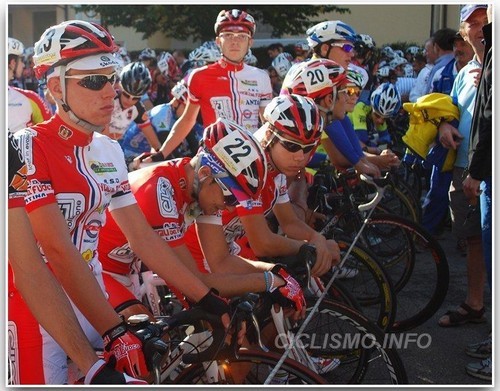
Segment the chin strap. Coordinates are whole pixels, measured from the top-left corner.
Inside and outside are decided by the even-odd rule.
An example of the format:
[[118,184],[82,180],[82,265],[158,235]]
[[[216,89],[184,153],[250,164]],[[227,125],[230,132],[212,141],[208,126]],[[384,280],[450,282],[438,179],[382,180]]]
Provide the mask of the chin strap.
[[331,123],[334,119],[332,110],[327,109],[317,104],[318,109],[322,112],[325,113],[326,118],[325,122],[325,126]]
[[66,65],[61,65],[60,68],[60,75],[59,75],[62,93],[62,99],[53,98],[60,103],[64,111],[67,112],[70,119],[72,121],[77,125],[86,129],[87,130],[100,133],[104,130],[105,126],[99,125],[95,125],[80,118],[75,115],[72,111],[68,104],[65,102],[66,98],[66,85],[65,81]]

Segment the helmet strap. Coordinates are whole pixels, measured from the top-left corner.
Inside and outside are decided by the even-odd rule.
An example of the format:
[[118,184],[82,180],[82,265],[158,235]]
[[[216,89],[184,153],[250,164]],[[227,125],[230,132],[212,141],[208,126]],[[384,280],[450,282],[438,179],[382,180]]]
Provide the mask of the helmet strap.
[[71,121],[77,125],[87,130],[100,133],[104,130],[105,126],[99,125],[95,125],[76,116],[69,106],[66,102],[66,85],[65,81],[66,65],[61,65],[60,68],[60,75],[59,75],[62,93],[62,99],[53,98],[58,102],[59,102],[64,111],[67,113]]

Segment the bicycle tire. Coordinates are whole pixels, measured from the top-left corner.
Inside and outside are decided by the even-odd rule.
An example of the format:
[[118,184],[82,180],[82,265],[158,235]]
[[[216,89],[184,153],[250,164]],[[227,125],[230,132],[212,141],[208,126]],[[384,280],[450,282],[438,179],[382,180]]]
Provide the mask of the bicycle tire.
[[[377,214],[371,217],[368,221],[362,236],[378,244],[369,247],[371,251],[383,266],[388,274],[392,279],[398,307],[395,320],[389,330],[398,332],[412,329],[424,323],[433,316],[441,306],[446,296],[449,284],[449,270],[446,255],[438,242],[425,229],[411,221],[398,216]],[[392,252],[392,258],[384,258],[387,254]],[[394,253],[394,248],[398,248],[398,254]],[[431,283],[432,287],[428,288]]]
[[[343,265],[358,272],[354,277],[341,279],[342,286],[349,291],[359,305],[358,308],[352,307],[356,310],[363,313],[367,318],[373,321],[384,331],[388,330],[393,323],[397,312],[397,302],[391,280],[385,271],[371,254],[361,246],[356,244],[352,248],[350,254]],[[341,259],[343,259],[345,254],[351,245],[352,241],[337,237],[336,240],[339,246],[341,253]],[[322,278],[326,284],[331,276],[330,272]],[[334,295],[330,288],[329,297]]]
[[[313,341],[308,346],[304,345],[311,357],[321,357],[339,360],[339,365],[332,370],[321,375],[331,384],[404,384],[408,382],[406,371],[397,351],[393,348],[386,347],[385,334],[377,325],[362,314],[340,303],[325,299],[319,305],[318,310],[304,330],[302,336],[307,341]],[[308,314],[314,304],[315,300],[307,300]],[[300,326],[299,322],[293,330],[297,331]]]
[[[231,369],[233,364],[242,365],[250,365],[251,367],[245,379],[245,384],[263,384],[271,371],[277,364],[282,355],[272,352],[267,352],[256,350],[239,349],[238,358],[232,358],[223,360],[225,379],[215,383],[211,382],[207,383],[204,377],[204,366],[200,363],[193,364],[184,369],[175,380],[174,384],[241,384],[241,383],[231,383]],[[286,372],[286,385],[315,384],[327,384],[327,380],[293,359],[286,358],[280,368],[280,374],[282,375]]]

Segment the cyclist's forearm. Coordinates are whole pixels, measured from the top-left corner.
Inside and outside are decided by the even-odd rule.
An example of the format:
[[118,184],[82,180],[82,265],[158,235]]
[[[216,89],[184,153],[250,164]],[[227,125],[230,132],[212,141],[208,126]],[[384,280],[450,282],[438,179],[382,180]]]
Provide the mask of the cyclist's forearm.
[[8,217],[9,221],[8,227],[9,231],[9,261],[15,276],[16,286],[33,314],[42,327],[56,340],[81,370],[85,373],[98,359],[93,349],[86,339],[68,299],[59,283],[43,261],[35,242],[24,208],[9,209]]

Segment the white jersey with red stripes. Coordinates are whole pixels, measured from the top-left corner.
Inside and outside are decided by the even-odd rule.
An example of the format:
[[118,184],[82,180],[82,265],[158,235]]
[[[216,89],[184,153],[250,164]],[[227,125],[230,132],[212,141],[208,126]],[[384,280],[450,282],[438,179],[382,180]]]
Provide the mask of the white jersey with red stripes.
[[253,133],[259,128],[259,109],[265,107],[272,99],[272,89],[270,79],[267,71],[245,64],[235,65],[221,59],[216,63],[193,70],[190,74],[188,80],[189,98],[192,103],[199,104],[203,121],[204,128],[213,123],[219,118],[231,119]]

